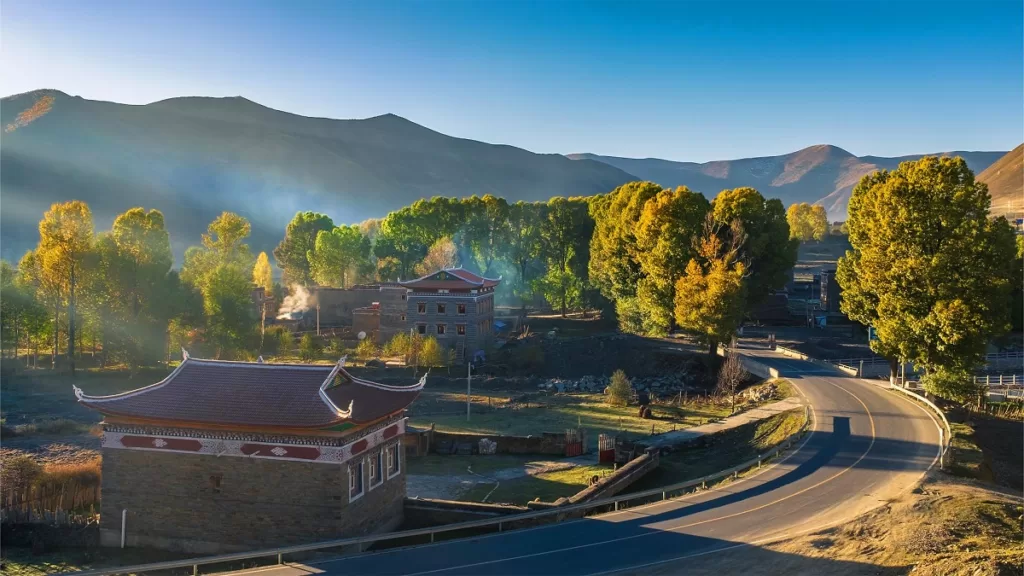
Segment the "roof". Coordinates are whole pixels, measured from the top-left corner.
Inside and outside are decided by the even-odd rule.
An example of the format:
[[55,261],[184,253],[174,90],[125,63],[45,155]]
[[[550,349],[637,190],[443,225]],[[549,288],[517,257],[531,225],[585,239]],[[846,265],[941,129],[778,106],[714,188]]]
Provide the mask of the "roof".
[[193,359],[185,353],[183,362],[162,381],[136,390],[110,396],[89,396],[74,386],[79,403],[107,415],[171,422],[270,428],[327,428],[343,423],[369,423],[404,409],[417,397],[425,382],[425,376],[412,386],[390,386],[353,377],[343,367],[344,357],[335,365],[276,364]]
[[411,281],[399,282],[404,287],[415,289],[468,289],[491,288],[501,283],[501,278],[486,278],[459,267],[444,269]]

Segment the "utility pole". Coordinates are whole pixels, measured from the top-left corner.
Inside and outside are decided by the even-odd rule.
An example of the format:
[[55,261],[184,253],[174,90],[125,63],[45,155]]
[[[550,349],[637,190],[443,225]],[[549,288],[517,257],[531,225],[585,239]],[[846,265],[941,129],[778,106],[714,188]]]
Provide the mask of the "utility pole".
[[471,398],[471,377],[472,363],[468,361],[467,366],[467,385],[466,408],[466,414],[467,422],[471,421],[470,420]]
[[317,336],[320,336],[320,313],[319,294],[318,296],[318,300],[316,310],[316,330]]

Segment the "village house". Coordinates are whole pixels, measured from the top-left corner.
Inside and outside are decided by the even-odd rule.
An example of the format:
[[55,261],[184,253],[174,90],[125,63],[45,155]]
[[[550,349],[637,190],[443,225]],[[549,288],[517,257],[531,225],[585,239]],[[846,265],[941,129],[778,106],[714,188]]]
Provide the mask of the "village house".
[[482,277],[461,268],[453,268],[439,271],[413,280],[398,283],[408,289],[406,318],[408,326],[418,334],[436,337],[443,347],[456,349],[456,362],[463,362],[466,354],[474,354],[479,350],[483,350],[492,339],[494,331],[494,290],[502,280]]
[[237,362],[195,359],[184,353],[184,360],[170,375],[156,384],[113,396],[90,396],[75,388],[79,403],[103,414],[101,542],[109,547],[124,544],[207,554],[341,538],[395,529],[402,522],[406,483],[401,441],[405,430],[404,411],[422,390],[425,378],[411,386],[390,386],[355,378],[344,369],[344,357],[334,366]]

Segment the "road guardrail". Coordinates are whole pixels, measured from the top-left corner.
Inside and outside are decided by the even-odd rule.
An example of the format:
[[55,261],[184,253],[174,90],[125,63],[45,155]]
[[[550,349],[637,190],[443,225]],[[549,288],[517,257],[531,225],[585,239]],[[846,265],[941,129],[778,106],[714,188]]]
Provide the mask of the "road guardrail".
[[361,553],[369,546],[378,542],[428,535],[432,544],[437,534],[462,530],[494,527],[498,533],[504,531],[504,525],[554,516],[566,517],[581,511],[584,517],[588,511],[611,506],[616,511],[626,509],[622,504],[630,501],[654,498],[639,505],[644,505],[659,501],[666,501],[690,493],[706,489],[707,485],[730,478],[737,478],[740,473],[755,468],[761,468],[764,463],[778,456],[787,450],[808,431],[812,419],[809,407],[805,406],[804,422],[800,429],[771,451],[723,471],[684,482],[634,493],[623,494],[584,503],[569,505],[543,510],[480,520],[455,523],[432,527],[300,545],[146,564],[63,573],[57,576],[103,576],[117,574],[130,574],[187,568],[192,568],[193,575],[198,575],[200,566],[276,557],[278,564],[284,564],[284,555],[320,551],[333,548],[354,547]]

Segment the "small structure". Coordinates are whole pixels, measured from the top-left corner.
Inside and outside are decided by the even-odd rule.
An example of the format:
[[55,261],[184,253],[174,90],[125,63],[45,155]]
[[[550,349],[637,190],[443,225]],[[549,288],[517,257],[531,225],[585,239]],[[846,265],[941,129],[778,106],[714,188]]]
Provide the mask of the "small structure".
[[352,377],[343,367],[344,357],[334,366],[235,362],[193,359],[185,352],[183,361],[164,381],[114,396],[90,396],[75,388],[79,403],[103,414],[101,544],[154,547],[206,554],[333,539],[395,529],[402,521],[406,489],[402,443],[405,427],[404,411],[424,387],[425,377],[409,387],[389,386]]
[[494,334],[494,288],[500,284],[501,279],[486,278],[460,268],[441,270],[414,280],[398,283],[409,290],[406,318],[409,326],[419,334],[435,336],[443,346],[456,349],[456,362],[464,362],[467,355],[486,347]]

